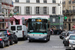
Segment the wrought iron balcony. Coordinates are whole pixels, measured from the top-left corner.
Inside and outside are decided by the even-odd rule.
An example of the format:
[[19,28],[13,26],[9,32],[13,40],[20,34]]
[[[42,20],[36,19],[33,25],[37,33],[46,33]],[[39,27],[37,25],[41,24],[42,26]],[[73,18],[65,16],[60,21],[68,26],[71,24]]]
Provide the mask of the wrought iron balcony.
[[75,19],[72,19],[73,23],[75,20]]
[[75,13],[75,10],[73,10],[73,13]]
[[63,14],[75,14],[75,10],[63,10]]
[[64,22],[67,22],[67,18],[66,21],[64,18]]
[[72,19],[68,19],[69,23],[71,20]]

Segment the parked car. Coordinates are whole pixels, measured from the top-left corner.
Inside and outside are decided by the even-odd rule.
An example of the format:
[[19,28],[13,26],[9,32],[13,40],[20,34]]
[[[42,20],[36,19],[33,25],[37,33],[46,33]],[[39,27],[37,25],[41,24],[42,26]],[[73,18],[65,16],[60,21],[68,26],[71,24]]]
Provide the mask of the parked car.
[[8,47],[10,44],[9,39],[6,34],[2,33],[5,31],[0,31],[0,47],[4,48],[7,44]]
[[71,31],[68,31],[67,35],[68,36],[64,38],[63,41],[64,46],[66,46],[65,41],[69,38],[67,37],[71,34],[75,34]]
[[3,31],[4,34],[8,36],[7,37],[9,38],[10,45],[13,45],[13,41],[14,43],[18,43],[18,39],[16,35],[10,30],[3,29],[1,30],[0,31]]
[[67,37],[68,36],[71,34],[75,34],[74,31],[68,31]]
[[68,32],[66,31],[65,31],[61,33],[59,37],[61,38],[59,39],[65,39],[63,38],[67,37]]
[[75,34],[70,34],[66,39],[65,37],[64,44],[64,45],[68,47],[68,48],[65,49],[67,50],[74,49],[75,47]]
[[14,43],[12,42],[17,43],[18,43],[18,39],[16,35],[10,30],[5,30],[4,34],[5,33],[9,38],[10,44],[11,45]]
[[10,28],[15,34],[18,38],[21,38],[25,40],[27,39],[27,27],[24,25],[11,25]]

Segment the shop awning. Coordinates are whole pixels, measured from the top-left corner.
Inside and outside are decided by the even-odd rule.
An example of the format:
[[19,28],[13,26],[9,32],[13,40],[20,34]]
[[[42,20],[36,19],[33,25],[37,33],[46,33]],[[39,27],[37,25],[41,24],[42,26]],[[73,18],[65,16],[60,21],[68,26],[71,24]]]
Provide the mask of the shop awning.
[[13,17],[12,17],[8,20],[13,21],[16,19]]
[[6,18],[3,20],[8,21],[14,21],[16,19],[13,17],[9,17],[11,18]]

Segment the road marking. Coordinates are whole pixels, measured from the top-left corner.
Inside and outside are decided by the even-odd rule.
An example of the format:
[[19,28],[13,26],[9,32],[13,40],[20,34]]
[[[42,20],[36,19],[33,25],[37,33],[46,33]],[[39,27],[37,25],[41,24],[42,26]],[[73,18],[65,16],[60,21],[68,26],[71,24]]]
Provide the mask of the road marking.
[[18,45],[20,45],[24,44],[24,41],[20,41],[19,43],[18,41]]
[[11,46],[15,45],[17,44],[12,44],[14,45],[10,45],[3,48],[7,48]]

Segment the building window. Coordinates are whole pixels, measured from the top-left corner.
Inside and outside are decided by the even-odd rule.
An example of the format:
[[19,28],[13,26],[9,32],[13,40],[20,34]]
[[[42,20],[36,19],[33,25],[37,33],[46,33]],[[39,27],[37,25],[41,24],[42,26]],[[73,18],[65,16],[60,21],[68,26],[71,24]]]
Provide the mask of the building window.
[[30,14],[30,7],[26,7],[26,14]]
[[75,19],[72,19],[73,23],[75,20]]
[[56,0],[52,0],[54,4],[55,2],[56,4]]
[[71,20],[69,17],[68,21],[70,22]]
[[56,7],[52,7],[52,14],[55,14],[56,12]]
[[75,10],[75,6],[73,6],[73,10]]
[[30,0],[26,0],[26,3],[30,3]]
[[71,4],[71,0],[69,0],[69,4]]
[[15,14],[19,14],[19,6],[15,6],[14,13]]
[[63,10],[65,10],[65,7],[63,7]]
[[65,4],[65,1],[63,1],[63,4]]
[[13,25],[13,21],[11,21],[11,25]]
[[2,9],[1,7],[2,5],[0,3],[0,13]]
[[40,0],[36,0],[36,3],[40,3]]
[[4,23],[2,23],[2,29],[4,29]]
[[72,0],[72,3],[75,3],[75,0]]
[[47,7],[43,7],[43,14],[47,14]]
[[16,25],[19,25],[19,20],[15,19]]
[[69,6],[69,10],[71,10],[71,6]]
[[39,14],[39,7],[36,7],[36,14]]
[[15,0],[15,2],[19,2],[19,0]]
[[66,28],[66,24],[64,24],[64,28]]
[[47,3],[47,0],[44,0],[44,3]]
[[4,13],[4,7],[2,10],[2,13]]

